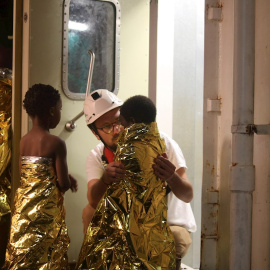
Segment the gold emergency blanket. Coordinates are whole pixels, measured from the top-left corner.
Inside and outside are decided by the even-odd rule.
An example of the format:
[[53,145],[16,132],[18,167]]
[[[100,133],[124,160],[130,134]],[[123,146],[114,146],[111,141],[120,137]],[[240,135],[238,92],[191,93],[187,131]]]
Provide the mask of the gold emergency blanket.
[[10,207],[10,189],[11,191],[10,181],[11,177],[10,172],[11,146],[11,136],[10,132],[11,120],[12,93],[12,82],[5,74],[10,70],[6,69],[1,69],[0,72],[0,224],[5,222],[5,216],[11,212]]
[[167,213],[166,191],[165,184],[153,174],[152,164],[155,157],[159,154],[165,152],[165,147],[164,142],[160,138],[156,123],[150,125],[140,124],[135,124],[124,130],[119,137],[118,142],[118,146],[115,155],[115,161],[119,161],[124,164],[126,171],[126,176],[120,183],[114,183],[108,187],[106,192],[99,203],[92,220],[87,230],[77,265],[76,269],[117,269],[121,270],[140,269],[175,269],[175,247],[172,233],[166,223]]
[[4,269],[27,269],[54,270],[59,269],[64,270],[68,269],[67,252],[69,244],[69,238],[65,221],[65,210],[63,204],[63,195],[56,186],[56,175],[53,166],[52,159],[41,157],[22,157],[21,164],[21,186],[17,189],[15,197],[15,208],[12,217],[11,233],[6,255],[6,264]]

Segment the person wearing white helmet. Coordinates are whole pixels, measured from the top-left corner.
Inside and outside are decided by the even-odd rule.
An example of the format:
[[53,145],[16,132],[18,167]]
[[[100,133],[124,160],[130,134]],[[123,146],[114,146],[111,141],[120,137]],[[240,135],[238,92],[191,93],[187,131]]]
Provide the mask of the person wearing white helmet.
[[115,144],[115,140],[121,130],[119,119],[120,112],[119,111],[119,107],[124,103],[115,95],[109,91],[104,89],[100,89],[93,92],[87,97],[84,103],[84,113],[87,125],[92,131],[97,138],[103,142],[105,146],[111,150],[114,150],[116,146]]
[[89,204],[84,208],[82,216],[84,228],[84,233],[85,233],[94,213],[95,209],[103,194],[105,193],[107,186],[114,182],[120,181],[124,177],[125,171],[123,166],[121,163],[113,161],[113,152],[116,148],[116,141],[119,134],[123,129],[123,127],[120,123],[119,119],[120,113],[120,107],[123,103],[116,95],[109,91],[104,89],[99,89],[89,94],[84,103],[84,112],[86,123],[98,140],[102,141],[95,148],[91,150],[86,163],[86,169],[88,185],[87,197]]
[[[125,175],[125,170],[122,164],[113,160],[119,133],[123,130],[120,120],[120,107],[124,104],[117,96],[107,90],[96,90],[87,97],[84,103],[84,111],[86,123],[96,137],[101,143],[91,150],[86,163],[86,167],[88,186],[87,196],[89,203],[84,209],[83,213],[84,233],[85,233],[94,213],[96,207],[109,185],[114,182],[119,182]],[[153,166],[155,174],[168,183],[173,191],[168,194],[168,222],[171,227],[174,236],[186,234],[186,240],[175,241],[181,246],[181,258],[185,255],[191,243],[191,239],[189,233],[196,231],[196,223],[189,203],[193,196],[192,185],[190,185],[185,172],[186,166],[185,160],[181,150],[176,142],[162,132],[161,133],[166,145],[166,154],[155,159],[156,164]]]

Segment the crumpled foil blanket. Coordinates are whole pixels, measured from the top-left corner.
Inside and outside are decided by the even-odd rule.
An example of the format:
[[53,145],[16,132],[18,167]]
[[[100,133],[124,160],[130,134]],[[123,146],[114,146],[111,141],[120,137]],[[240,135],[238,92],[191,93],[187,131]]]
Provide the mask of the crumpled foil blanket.
[[10,183],[11,177],[10,169],[11,151],[11,134],[10,130],[11,122],[12,93],[12,91],[11,70],[1,68],[0,71],[0,224],[5,222],[5,216],[11,212],[10,205],[10,195],[11,187]]
[[126,175],[124,179],[118,183],[114,183],[108,187],[106,192],[99,203],[92,220],[88,228],[79,257],[76,269],[122,269],[175,269],[175,248],[173,236],[166,221],[167,215],[166,188],[165,183],[155,176],[152,169],[153,159],[159,154],[165,152],[165,145],[159,134],[156,123],[151,123],[150,125],[140,124],[135,124],[123,131],[120,135],[118,141],[118,146],[115,155],[115,161],[119,161],[123,163],[126,169]]
[[65,211],[63,203],[64,197],[56,185],[57,178],[53,166],[52,159],[41,157],[22,157],[21,168],[21,186],[16,190],[15,201],[15,206],[12,216],[12,220],[10,236],[10,241],[7,247],[5,269],[15,269],[64,270],[68,269],[67,250],[70,242],[65,221]]

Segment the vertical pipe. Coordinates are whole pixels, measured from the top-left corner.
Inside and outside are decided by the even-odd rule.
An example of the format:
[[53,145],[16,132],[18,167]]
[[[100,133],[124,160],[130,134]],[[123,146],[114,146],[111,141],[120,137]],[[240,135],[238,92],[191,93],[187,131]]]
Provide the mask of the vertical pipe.
[[[252,193],[254,189],[255,176],[253,162],[253,134],[235,132],[232,138],[232,155],[231,178],[231,199],[230,222],[231,229],[230,250],[230,269],[241,270],[246,270],[251,269],[251,250],[252,228]],[[254,78],[255,56],[255,0],[234,0],[234,63],[233,108],[233,125],[236,126],[254,124]]]
[[149,97],[156,105],[156,91],[157,71],[157,29],[158,9],[158,5],[157,0],[153,1],[150,1],[150,21],[149,42],[149,83],[148,90]]

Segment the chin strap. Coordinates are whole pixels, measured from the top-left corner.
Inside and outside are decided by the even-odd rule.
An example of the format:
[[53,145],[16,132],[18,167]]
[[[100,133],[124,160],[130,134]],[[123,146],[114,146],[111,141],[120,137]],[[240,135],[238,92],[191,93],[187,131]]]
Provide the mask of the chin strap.
[[[114,158],[114,154],[113,152],[106,144],[100,135],[99,132],[94,123],[90,124],[87,126],[93,131],[94,131],[95,134],[99,136],[99,138],[104,145],[104,152],[102,156],[102,159],[103,161],[107,162],[106,157],[107,159],[105,151],[108,151],[112,153],[107,153],[110,157],[111,155],[113,159]],[[114,160],[112,159],[113,160],[109,159],[112,160],[109,162],[111,162]],[[106,159],[103,160],[103,158],[104,158]]]

